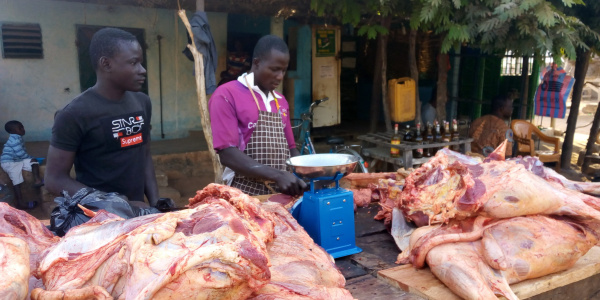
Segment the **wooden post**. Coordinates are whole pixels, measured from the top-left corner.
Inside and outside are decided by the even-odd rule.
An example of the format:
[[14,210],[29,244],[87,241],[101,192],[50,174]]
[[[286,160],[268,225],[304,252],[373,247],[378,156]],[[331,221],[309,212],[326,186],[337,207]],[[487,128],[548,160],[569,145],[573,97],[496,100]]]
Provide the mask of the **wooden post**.
[[194,42],[194,38],[191,27],[184,10],[179,10],[178,14],[186,27],[192,41],[192,45],[188,45],[188,47],[193,54],[195,66],[195,70],[196,88],[203,132],[206,140],[213,164],[213,169],[215,176],[215,183],[222,183],[222,169],[220,161],[213,147],[212,131],[211,127],[210,118],[208,111],[208,102],[206,94],[203,59],[203,55],[198,52]]
[[475,98],[478,102],[473,106],[472,121],[480,117],[482,113],[482,109],[484,85],[484,78],[486,58],[482,53],[478,58],[477,65],[477,80],[475,92]]
[[436,110],[437,118],[443,125],[442,121],[447,120],[446,111],[447,95],[448,61],[448,54],[444,53],[439,53],[437,58],[438,72],[437,74],[436,93],[435,97],[436,101]]

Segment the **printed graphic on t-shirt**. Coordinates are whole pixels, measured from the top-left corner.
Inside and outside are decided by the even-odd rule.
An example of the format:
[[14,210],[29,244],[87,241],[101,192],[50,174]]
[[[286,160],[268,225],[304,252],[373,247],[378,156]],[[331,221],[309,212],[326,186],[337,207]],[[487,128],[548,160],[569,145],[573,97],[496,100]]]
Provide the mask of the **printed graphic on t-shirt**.
[[124,115],[108,118],[101,121],[102,125],[105,129],[105,132],[110,133],[111,137],[109,144],[109,148],[128,148],[145,144],[148,132],[143,113],[140,111]]

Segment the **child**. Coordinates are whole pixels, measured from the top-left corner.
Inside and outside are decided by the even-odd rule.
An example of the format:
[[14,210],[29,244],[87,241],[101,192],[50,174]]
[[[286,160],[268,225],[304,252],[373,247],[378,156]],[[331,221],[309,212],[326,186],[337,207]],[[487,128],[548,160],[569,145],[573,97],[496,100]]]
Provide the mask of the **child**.
[[21,192],[21,185],[24,181],[22,171],[23,170],[33,173],[35,181],[34,186],[39,187],[43,186],[44,184],[39,175],[39,164],[36,159],[27,154],[22,137],[25,133],[25,129],[21,122],[13,120],[5,123],[5,129],[10,135],[4,147],[0,160],[0,164],[2,168],[9,176],[13,184],[15,200],[17,208],[22,209],[34,209],[37,205],[37,201],[28,201],[24,203]]

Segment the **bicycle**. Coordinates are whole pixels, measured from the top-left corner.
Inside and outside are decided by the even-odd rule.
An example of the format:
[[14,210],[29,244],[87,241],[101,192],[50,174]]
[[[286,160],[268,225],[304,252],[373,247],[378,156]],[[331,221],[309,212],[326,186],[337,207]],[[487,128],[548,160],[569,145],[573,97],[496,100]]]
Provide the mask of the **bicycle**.
[[[316,152],[310,133],[313,116],[313,112],[316,107],[323,102],[329,100],[328,96],[323,98],[316,100],[309,106],[309,111],[301,114],[301,119],[291,119],[292,129],[297,142],[296,145],[301,155],[309,154],[315,154]],[[344,139],[340,137],[330,137],[326,143],[331,146],[329,152],[334,153],[351,154],[359,159],[358,167],[359,165],[359,171],[363,173],[368,173],[364,160],[360,154],[350,147],[362,147],[359,145],[344,145]]]

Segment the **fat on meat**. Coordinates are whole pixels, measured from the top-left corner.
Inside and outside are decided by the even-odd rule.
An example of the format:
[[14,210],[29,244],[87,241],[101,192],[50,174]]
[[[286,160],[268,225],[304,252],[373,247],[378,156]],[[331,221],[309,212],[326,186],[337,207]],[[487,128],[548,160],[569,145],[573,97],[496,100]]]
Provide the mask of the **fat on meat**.
[[26,299],[28,292],[28,286],[30,278],[30,254],[28,244],[22,239],[8,234],[0,233],[0,299],[15,300],[19,300]]
[[512,218],[495,224],[484,230],[479,241],[460,241],[442,244],[431,249],[426,255],[426,260],[433,274],[458,295],[466,299],[494,299],[496,294],[511,299],[518,299],[511,290],[509,285],[529,279],[543,276],[565,270],[571,267],[596,244],[598,239],[595,232],[589,230],[580,224],[569,219],[557,219],[545,216],[538,215]]
[[51,249],[39,266],[47,290],[34,290],[37,299],[60,299],[64,295],[107,293],[114,298],[125,299],[214,299],[218,298],[243,299],[267,283],[270,277],[265,243],[252,233],[250,222],[239,217],[236,209],[225,200],[215,199],[209,203],[199,205],[191,209],[171,213],[143,216],[126,220],[102,217],[102,212],[86,223],[71,229],[56,246]]

